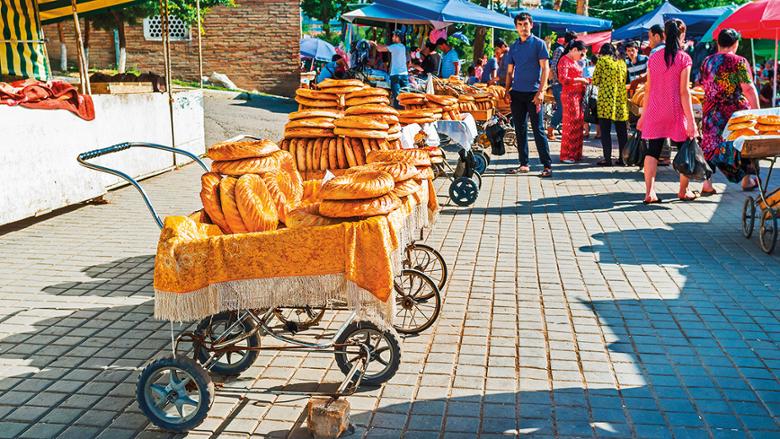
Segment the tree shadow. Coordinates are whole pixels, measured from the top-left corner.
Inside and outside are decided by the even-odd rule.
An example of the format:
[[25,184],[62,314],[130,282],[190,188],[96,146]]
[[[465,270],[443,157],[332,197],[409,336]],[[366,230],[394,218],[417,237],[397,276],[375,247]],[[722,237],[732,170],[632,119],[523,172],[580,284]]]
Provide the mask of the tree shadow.
[[298,110],[298,104],[292,99],[268,95],[263,95],[251,93],[242,93],[232,100],[236,103],[233,106],[255,108],[260,109],[279,114],[288,114]]

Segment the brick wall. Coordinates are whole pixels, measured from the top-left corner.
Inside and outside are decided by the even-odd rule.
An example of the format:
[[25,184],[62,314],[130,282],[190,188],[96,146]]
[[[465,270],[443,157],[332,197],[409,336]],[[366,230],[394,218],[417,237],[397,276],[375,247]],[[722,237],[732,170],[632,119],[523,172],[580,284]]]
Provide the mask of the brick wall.
[[[299,4],[298,0],[236,0],[235,8],[219,7],[213,8],[205,18],[203,33],[203,71],[206,76],[215,71],[225,74],[241,88],[288,96],[292,96],[299,83],[299,41],[301,37]],[[127,66],[144,72],[148,71],[163,74],[162,42],[144,40],[142,24],[137,26],[126,26],[127,52]],[[171,41],[172,78],[191,80],[198,80],[197,45],[197,31],[193,28],[191,41]],[[89,46],[90,68],[113,68],[116,62],[113,33],[92,29]],[[52,67],[59,68],[60,46],[56,25],[48,25],[43,28],[48,39],[47,48]],[[77,66],[77,57],[75,33],[71,22],[64,22],[63,27],[68,52],[69,66]]]

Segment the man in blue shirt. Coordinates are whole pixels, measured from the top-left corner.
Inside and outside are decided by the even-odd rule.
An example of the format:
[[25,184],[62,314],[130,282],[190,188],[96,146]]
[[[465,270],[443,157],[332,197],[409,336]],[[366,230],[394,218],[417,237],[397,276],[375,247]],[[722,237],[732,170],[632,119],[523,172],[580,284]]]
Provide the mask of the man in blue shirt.
[[408,76],[407,53],[406,48],[402,42],[403,34],[399,31],[395,31],[392,36],[392,44],[387,46],[377,44],[376,47],[379,52],[389,52],[391,56],[391,61],[389,73],[391,86],[391,100],[394,107],[399,108],[397,97],[401,89],[409,86]]
[[346,61],[339,55],[337,54],[332,56],[332,61],[324,65],[319,73],[316,78],[316,83],[320,83],[326,79],[333,78],[341,77],[346,68]]
[[527,125],[529,116],[536,146],[543,168],[540,177],[552,177],[552,171],[548,140],[543,130],[543,113],[542,108],[545,90],[549,76],[549,55],[545,42],[532,34],[533,18],[526,12],[522,12],[515,16],[514,22],[519,37],[510,47],[508,54],[508,68],[506,76],[506,88],[511,99],[511,110],[515,128],[519,158],[519,167],[508,172],[512,174],[530,172],[527,132]]
[[442,79],[446,79],[453,75],[457,76],[459,75],[460,63],[459,56],[456,50],[449,44],[448,44],[446,39],[440,38],[436,43],[438,47],[444,54],[442,58],[440,76]]
[[505,81],[505,76],[503,77],[498,73],[501,65],[501,61],[508,50],[508,46],[502,39],[498,38],[495,42],[494,47],[494,57],[488,60],[483,69],[482,77],[480,78],[480,82],[492,85],[498,83]]

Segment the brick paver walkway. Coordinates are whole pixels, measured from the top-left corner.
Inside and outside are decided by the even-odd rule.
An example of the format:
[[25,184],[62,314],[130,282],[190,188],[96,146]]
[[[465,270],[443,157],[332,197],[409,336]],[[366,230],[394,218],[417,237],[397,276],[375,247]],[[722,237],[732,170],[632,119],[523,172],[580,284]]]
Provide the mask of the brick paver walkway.
[[[595,168],[592,148],[590,163],[557,167],[554,180],[488,172],[477,204],[469,209],[445,206],[427,242],[441,249],[453,271],[438,324],[420,336],[404,339],[402,366],[393,381],[379,389],[368,389],[350,398],[357,437],[482,438],[522,435],[545,437],[780,437],[780,314],[778,257],[762,254],[756,241],[740,237],[739,216],[744,195],[731,185],[723,195],[688,203],[673,202],[643,207],[640,172]],[[149,426],[134,402],[134,386],[142,364],[169,349],[169,324],[152,319],[152,268],[158,231],[132,188],[110,193],[110,204],[86,206],[0,234],[0,437],[169,437]],[[189,437],[305,437],[301,425],[305,397],[280,394],[282,388],[310,389],[342,378],[330,355],[287,353],[261,355],[254,367],[219,390],[208,420]],[[197,208],[198,168],[193,166],[146,181],[149,191],[164,213],[186,213]],[[676,191],[675,174],[664,169],[660,192],[670,198]],[[341,316],[332,312],[323,327],[334,327]],[[507,159],[494,161],[492,171],[511,165]]]

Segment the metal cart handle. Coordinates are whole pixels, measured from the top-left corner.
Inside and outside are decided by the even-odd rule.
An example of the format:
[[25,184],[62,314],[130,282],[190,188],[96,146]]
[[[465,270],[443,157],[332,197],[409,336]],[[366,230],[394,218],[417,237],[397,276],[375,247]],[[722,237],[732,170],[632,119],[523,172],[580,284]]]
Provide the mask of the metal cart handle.
[[137,180],[122,171],[88,162],[88,160],[136,147],[145,148],[156,149],[183,155],[187,156],[196,162],[208,173],[209,169],[203,161],[196,155],[185,150],[179,149],[157,144],[141,142],[126,142],[103,148],[97,149],[79,154],[77,160],[80,165],[93,170],[114,175],[123,179],[135,187],[140,193],[146,205],[157,224],[162,229],[163,223],[152,204],[150,199]]

